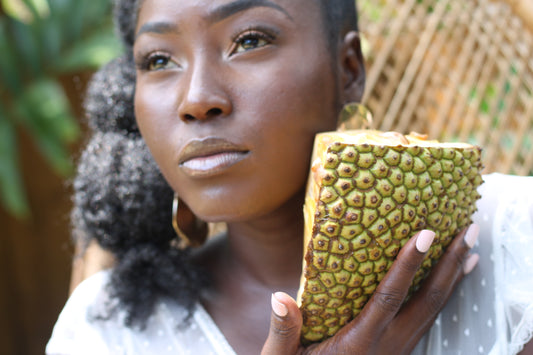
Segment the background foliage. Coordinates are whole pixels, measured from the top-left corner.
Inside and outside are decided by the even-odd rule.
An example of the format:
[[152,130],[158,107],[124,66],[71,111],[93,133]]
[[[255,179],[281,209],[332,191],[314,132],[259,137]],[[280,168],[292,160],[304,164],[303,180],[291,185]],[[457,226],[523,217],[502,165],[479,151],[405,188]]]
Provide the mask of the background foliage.
[[22,218],[28,216],[29,210],[18,159],[18,138],[21,132],[27,133],[57,174],[68,176],[73,170],[68,147],[80,137],[80,130],[77,118],[73,116],[70,102],[59,80],[61,76],[94,69],[118,55],[121,50],[121,45],[114,35],[111,14],[111,0],[1,0],[0,5],[0,201],[2,206],[15,216]]

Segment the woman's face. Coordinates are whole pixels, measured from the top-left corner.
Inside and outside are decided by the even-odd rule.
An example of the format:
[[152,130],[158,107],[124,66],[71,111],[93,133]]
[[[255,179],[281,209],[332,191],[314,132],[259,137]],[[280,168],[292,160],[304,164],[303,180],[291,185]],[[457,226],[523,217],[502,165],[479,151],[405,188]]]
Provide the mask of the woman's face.
[[282,207],[301,193],[306,181],[313,139],[316,132],[334,129],[339,101],[339,77],[333,71],[332,59],[325,37],[319,8],[316,1],[294,0],[144,0],[139,12],[134,54],[138,68],[135,101],[136,115],[141,132],[163,174],[172,187],[199,217],[211,221],[238,221],[264,216]]

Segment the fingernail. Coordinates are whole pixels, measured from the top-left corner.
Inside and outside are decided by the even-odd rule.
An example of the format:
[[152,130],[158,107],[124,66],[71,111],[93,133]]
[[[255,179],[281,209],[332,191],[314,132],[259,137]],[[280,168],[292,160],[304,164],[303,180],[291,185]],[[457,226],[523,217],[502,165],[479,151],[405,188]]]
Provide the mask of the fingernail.
[[473,254],[468,257],[463,266],[463,271],[465,275],[469,274],[475,267],[476,266],[478,262],[480,257],[479,254]]
[[473,248],[477,240],[479,233],[479,226],[475,224],[471,224],[468,229],[464,237],[464,240],[470,249]]
[[273,312],[278,316],[280,317],[284,317],[288,314],[288,310],[287,307],[276,298],[276,294],[272,294],[271,300],[272,308]]
[[426,253],[428,251],[431,246],[435,236],[435,232],[428,230],[422,230],[419,234],[417,238],[416,245],[417,250],[422,253]]

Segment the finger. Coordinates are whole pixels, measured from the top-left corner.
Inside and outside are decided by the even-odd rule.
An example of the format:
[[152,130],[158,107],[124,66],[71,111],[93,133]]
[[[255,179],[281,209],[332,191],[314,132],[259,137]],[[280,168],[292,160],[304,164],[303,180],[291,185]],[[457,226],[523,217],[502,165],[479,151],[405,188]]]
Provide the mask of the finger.
[[[428,230],[423,230],[409,240],[401,250],[394,263],[381,282],[372,297],[355,320],[343,328],[343,333],[349,333],[357,331],[359,335],[362,327],[370,335],[375,339],[375,334],[380,334],[394,317],[403,303],[413,279],[433,241],[435,233]],[[352,336],[348,335],[343,339],[354,339],[361,338],[361,336]]]
[[[454,240],[436,266],[431,272],[429,277],[424,281],[421,287],[406,304],[394,321],[406,325],[402,327],[390,327],[393,328],[399,328],[402,334],[396,333],[404,339],[411,339],[413,348],[420,338],[432,325],[435,319],[446,303],[455,288],[465,275],[469,273],[475,266],[479,258],[479,254],[470,254],[469,252],[476,242],[479,232],[479,227],[476,225],[472,225],[467,229],[463,230]],[[412,330],[412,326],[418,327]]]
[[300,336],[302,324],[302,317],[297,305],[293,298],[282,292],[273,293],[271,301],[272,305],[271,323],[269,334],[261,353],[262,355],[273,354],[277,355],[290,354],[296,354],[300,346]]

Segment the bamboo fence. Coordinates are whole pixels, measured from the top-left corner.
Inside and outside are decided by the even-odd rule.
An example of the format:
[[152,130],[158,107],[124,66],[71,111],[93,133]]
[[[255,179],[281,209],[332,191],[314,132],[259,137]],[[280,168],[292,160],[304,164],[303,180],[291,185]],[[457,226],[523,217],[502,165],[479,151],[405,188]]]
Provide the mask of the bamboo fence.
[[428,134],[429,138],[444,141],[462,141],[480,145],[483,149],[484,173],[497,172],[533,176],[533,1],[526,0],[359,0],[360,25],[367,68],[367,85],[363,102],[374,114],[374,128],[405,133],[412,131]]

